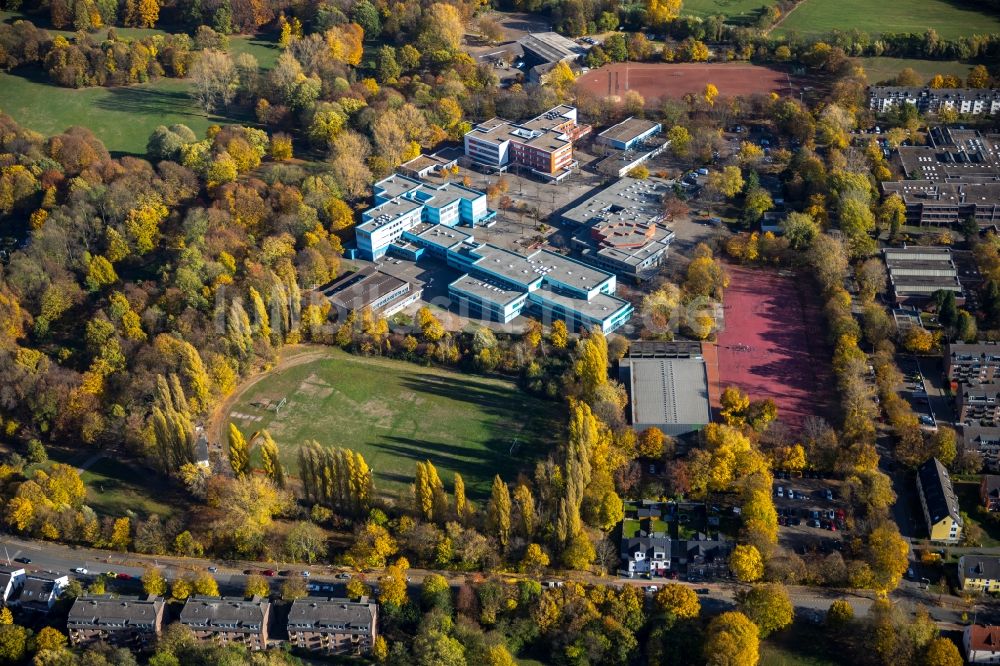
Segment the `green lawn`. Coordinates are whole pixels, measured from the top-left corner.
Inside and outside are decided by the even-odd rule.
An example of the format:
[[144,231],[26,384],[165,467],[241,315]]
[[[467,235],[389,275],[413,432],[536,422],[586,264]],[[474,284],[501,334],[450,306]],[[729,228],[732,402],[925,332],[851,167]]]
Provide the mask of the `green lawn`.
[[834,635],[829,632],[826,627],[799,620],[790,627],[773,634],[761,642],[759,666],[833,666],[844,663],[843,656],[846,646],[836,644]]
[[938,74],[945,75],[949,74],[958,76],[965,80],[972,66],[956,61],[946,61],[919,59],[909,59],[885,57],[855,58],[857,63],[864,67],[869,82],[873,84],[891,80],[903,69],[909,67],[918,73],[926,83],[934,76]]
[[[559,435],[561,410],[558,404],[539,400],[522,393],[511,381],[473,376],[388,359],[356,357],[331,348],[325,357],[277,371],[253,384],[233,403],[228,416],[246,435],[266,428],[281,448],[284,464],[295,474],[298,446],[313,438],[325,446],[349,448],[361,452],[376,475],[376,484],[381,491],[399,495],[412,481],[416,462],[429,458],[435,465],[449,490],[455,472],[462,473],[469,496],[480,498],[488,496],[493,476],[498,473],[506,480],[513,481],[519,471],[530,469],[534,459],[547,453]],[[278,415],[253,403],[288,399]]]
[[968,35],[1000,32],[1000,17],[972,9],[968,6],[947,0],[897,0],[890,2],[874,2],[870,0],[803,0],[774,31],[778,36],[793,33],[805,36],[825,34],[835,29],[844,30],[858,29],[876,35],[885,32],[913,32],[922,33],[929,28],[935,29],[941,38],[950,39]]
[[755,21],[763,6],[774,4],[774,0],[686,0],[683,4],[682,13],[686,15],[692,15],[704,18],[709,16],[718,15],[725,16],[732,23],[744,23],[750,21]]
[[1000,525],[989,520],[985,520],[982,514],[978,510],[981,505],[979,492],[981,483],[977,480],[973,482],[955,482],[954,487],[959,500],[960,509],[968,515],[970,521],[982,528],[983,532],[982,547],[1000,547]]
[[188,94],[188,82],[181,80],[164,78],[148,84],[111,88],[97,87],[74,90],[51,85],[40,78],[0,73],[0,109],[28,128],[47,135],[56,134],[73,125],[87,126],[114,153],[128,153],[144,155],[147,138],[158,125],[187,124],[200,138],[211,124],[241,122],[239,117],[228,118],[206,115]]
[[154,513],[165,519],[175,513],[178,502],[170,502],[170,496],[176,491],[154,470],[110,458],[103,458],[94,463],[89,469],[85,470],[81,476],[87,488],[87,498],[86,503],[100,515],[123,516],[128,511],[134,512],[143,518]]

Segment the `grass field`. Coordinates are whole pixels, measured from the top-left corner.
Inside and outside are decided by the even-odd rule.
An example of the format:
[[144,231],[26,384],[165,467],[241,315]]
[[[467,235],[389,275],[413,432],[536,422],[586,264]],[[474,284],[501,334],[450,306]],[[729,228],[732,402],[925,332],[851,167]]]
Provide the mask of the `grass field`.
[[763,6],[774,4],[774,0],[684,0],[682,14],[696,16],[704,18],[710,16],[721,15],[726,17],[730,22],[741,23],[751,20],[755,20]]
[[[276,371],[253,384],[233,401],[227,416],[246,434],[266,428],[281,448],[284,465],[295,474],[298,446],[313,438],[325,446],[349,448],[361,452],[376,475],[376,484],[381,492],[398,495],[412,482],[416,462],[429,458],[435,465],[449,491],[455,471],[462,474],[470,497],[487,497],[493,477],[497,473],[512,482],[519,471],[529,468],[534,458],[547,453],[559,432],[559,405],[529,397],[508,381],[467,375],[386,359],[357,357],[332,349],[320,357]],[[278,415],[253,403],[283,398],[289,400]],[[509,453],[516,439],[515,453]]]
[[845,646],[837,645],[824,626],[813,624],[799,620],[788,628],[771,635],[760,644],[760,666],[832,666],[842,663],[842,653]]
[[855,62],[863,66],[867,74],[868,81],[873,84],[887,81],[894,78],[904,68],[910,67],[921,76],[925,83],[935,75],[955,75],[960,77],[964,80],[973,66],[956,61],[947,61],[882,57],[872,57],[870,58],[856,58]]
[[156,514],[165,519],[175,513],[174,506],[180,503],[170,502],[170,495],[175,491],[153,470],[125,463],[111,458],[101,458],[80,475],[88,489],[86,503],[100,515],[123,516],[129,510],[143,517]]
[[779,36],[794,33],[805,36],[825,34],[835,29],[844,30],[858,29],[874,35],[884,32],[913,32],[922,33],[929,28],[935,29],[941,38],[950,39],[968,35],[1000,32],[1000,16],[977,11],[948,0],[898,0],[891,2],[873,2],[869,0],[803,0],[773,32]]
[[[147,138],[158,125],[187,124],[200,138],[210,125],[229,123],[254,123],[254,119],[246,111],[223,116],[207,115],[189,95],[190,85],[186,80],[163,78],[150,83],[125,87],[69,89],[51,84],[44,72],[36,68],[21,68],[12,74],[0,72],[0,109],[24,126],[47,135],[58,133],[75,124],[89,127],[113,154],[127,153],[144,155]],[[232,53],[250,53],[256,57],[260,66],[265,69],[273,67],[280,52],[271,35],[231,37],[229,46]],[[121,37],[135,38],[164,32],[153,29],[115,28]],[[0,11],[0,21],[11,21],[23,17],[19,14]],[[107,29],[93,33],[93,39],[99,42],[105,38]],[[54,30],[50,32],[72,36],[70,32]]]

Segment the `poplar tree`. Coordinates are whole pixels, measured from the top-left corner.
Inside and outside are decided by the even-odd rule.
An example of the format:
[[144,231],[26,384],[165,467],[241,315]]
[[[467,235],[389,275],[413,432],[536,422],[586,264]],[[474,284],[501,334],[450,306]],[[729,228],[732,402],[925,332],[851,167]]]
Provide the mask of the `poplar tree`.
[[502,550],[506,550],[508,544],[511,525],[511,499],[509,489],[500,476],[496,475],[493,482],[490,501],[487,508],[487,525],[489,529],[498,539]]
[[181,341],[180,349],[181,363],[181,372],[192,395],[188,401],[194,411],[199,413],[207,409],[210,403],[210,387],[211,383],[201,357],[196,348],[186,341]]
[[459,522],[463,522],[468,509],[465,488],[464,480],[459,473],[455,473],[454,478],[454,496],[455,512]]
[[277,445],[266,430],[261,433],[260,453],[261,451],[262,471],[280,488],[285,488],[285,479],[283,467],[279,457],[279,450]]
[[244,476],[250,472],[250,451],[248,443],[245,437],[232,422],[229,426],[228,447],[228,454],[230,465],[235,475],[239,477]]
[[240,360],[245,360],[249,355],[252,349],[252,333],[248,316],[240,300],[235,298],[230,305],[226,322],[227,337],[234,351]]
[[513,493],[513,501],[516,509],[517,523],[517,529],[520,534],[527,539],[530,540],[534,532],[535,526],[535,503],[530,489],[525,483],[520,483],[515,489]]
[[254,287],[250,287],[249,294],[253,316],[253,327],[259,338],[270,342],[271,333],[270,322],[266,307],[260,294]]
[[171,375],[169,380],[162,375],[157,375],[152,411],[150,418],[157,456],[164,472],[172,475],[184,464],[194,461],[194,435],[187,401],[177,375]]

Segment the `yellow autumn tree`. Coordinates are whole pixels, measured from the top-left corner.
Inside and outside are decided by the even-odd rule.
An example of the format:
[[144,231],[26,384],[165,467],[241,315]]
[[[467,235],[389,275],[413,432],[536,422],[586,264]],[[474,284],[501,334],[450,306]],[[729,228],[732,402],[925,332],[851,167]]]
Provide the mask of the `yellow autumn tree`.
[[646,4],[647,12],[647,22],[653,28],[657,30],[663,30],[673,21],[679,16],[682,5],[682,0],[647,0]]
[[140,27],[153,28],[159,19],[160,5],[159,0],[139,0],[138,10],[139,16]]
[[715,101],[719,94],[717,87],[711,83],[707,83],[703,91],[703,98],[709,107],[714,106]]

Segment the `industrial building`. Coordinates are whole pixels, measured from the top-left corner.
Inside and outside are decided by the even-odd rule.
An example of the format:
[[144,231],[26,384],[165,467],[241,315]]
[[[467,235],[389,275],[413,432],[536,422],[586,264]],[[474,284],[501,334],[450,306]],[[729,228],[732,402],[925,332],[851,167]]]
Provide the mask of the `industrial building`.
[[869,108],[877,112],[884,113],[905,104],[912,104],[921,113],[937,113],[944,109],[952,109],[961,114],[972,115],[992,115],[1000,113],[1000,89],[948,88],[942,88],[895,86],[870,86],[869,91]]
[[434,184],[402,174],[394,174],[374,184],[374,206],[362,213],[362,222],[355,227],[358,249],[363,258],[373,260],[380,258],[386,254],[407,230],[423,222],[448,226],[464,225],[472,227],[488,223],[497,213],[487,208],[486,194],[455,183]]
[[956,543],[960,540],[963,526],[963,520],[960,514],[958,499],[947,470],[937,458],[933,458],[920,466],[917,471],[917,482],[918,492],[930,540],[943,542]]
[[654,121],[634,117],[630,117],[610,127],[597,135],[595,142],[621,151],[632,150],[650,138],[659,134],[662,130],[662,125]]
[[927,146],[900,146],[898,150],[899,160],[905,176],[904,180],[882,182],[881,187],[884,195],[898,194],[906,206],[907,224],[918,226],[952,226],[961,224],[972,217],[981,229],[1000,224],[1000,134],[985,134],[975,130],[964,130],[946,127],[935,127],[928,133]]
[[625,357],[619,361],[619,380],[624,384],[629,396],[628,414],[632,427],[639,432],[651,427],[657,427],[666,434],[674,436],[687,434],[699,430],[711,421],[711,416],[706,365],[700,344],[684,342],[638,341],[632,343]]
[[591,131],[591,126],[577,124],[577,108],[561,104],[530,120],[520,123],[494,118],[481,123],[464,135],[465,156],[482,167],[502,171],[512,166],[524,168],[535,174],[548,180],[559,181],[569,175],[576,165],[573,155],[573,144]]
[[581,227],[572,240],[573,246],[585,261],[622,276],[636,280],[648,279],[656,274],[657,270],[666,258],[674,233],[663,224],[662,197],[670,190],[665,183],[656,179],[623,178],[597,192],[562,215],[564,222]]
[[955,292],[957,304],[964,304],[963,289],[949,248],[937,247],[884,248],[883,253],[896,305],[927,301],[936,291],[943,290]]

